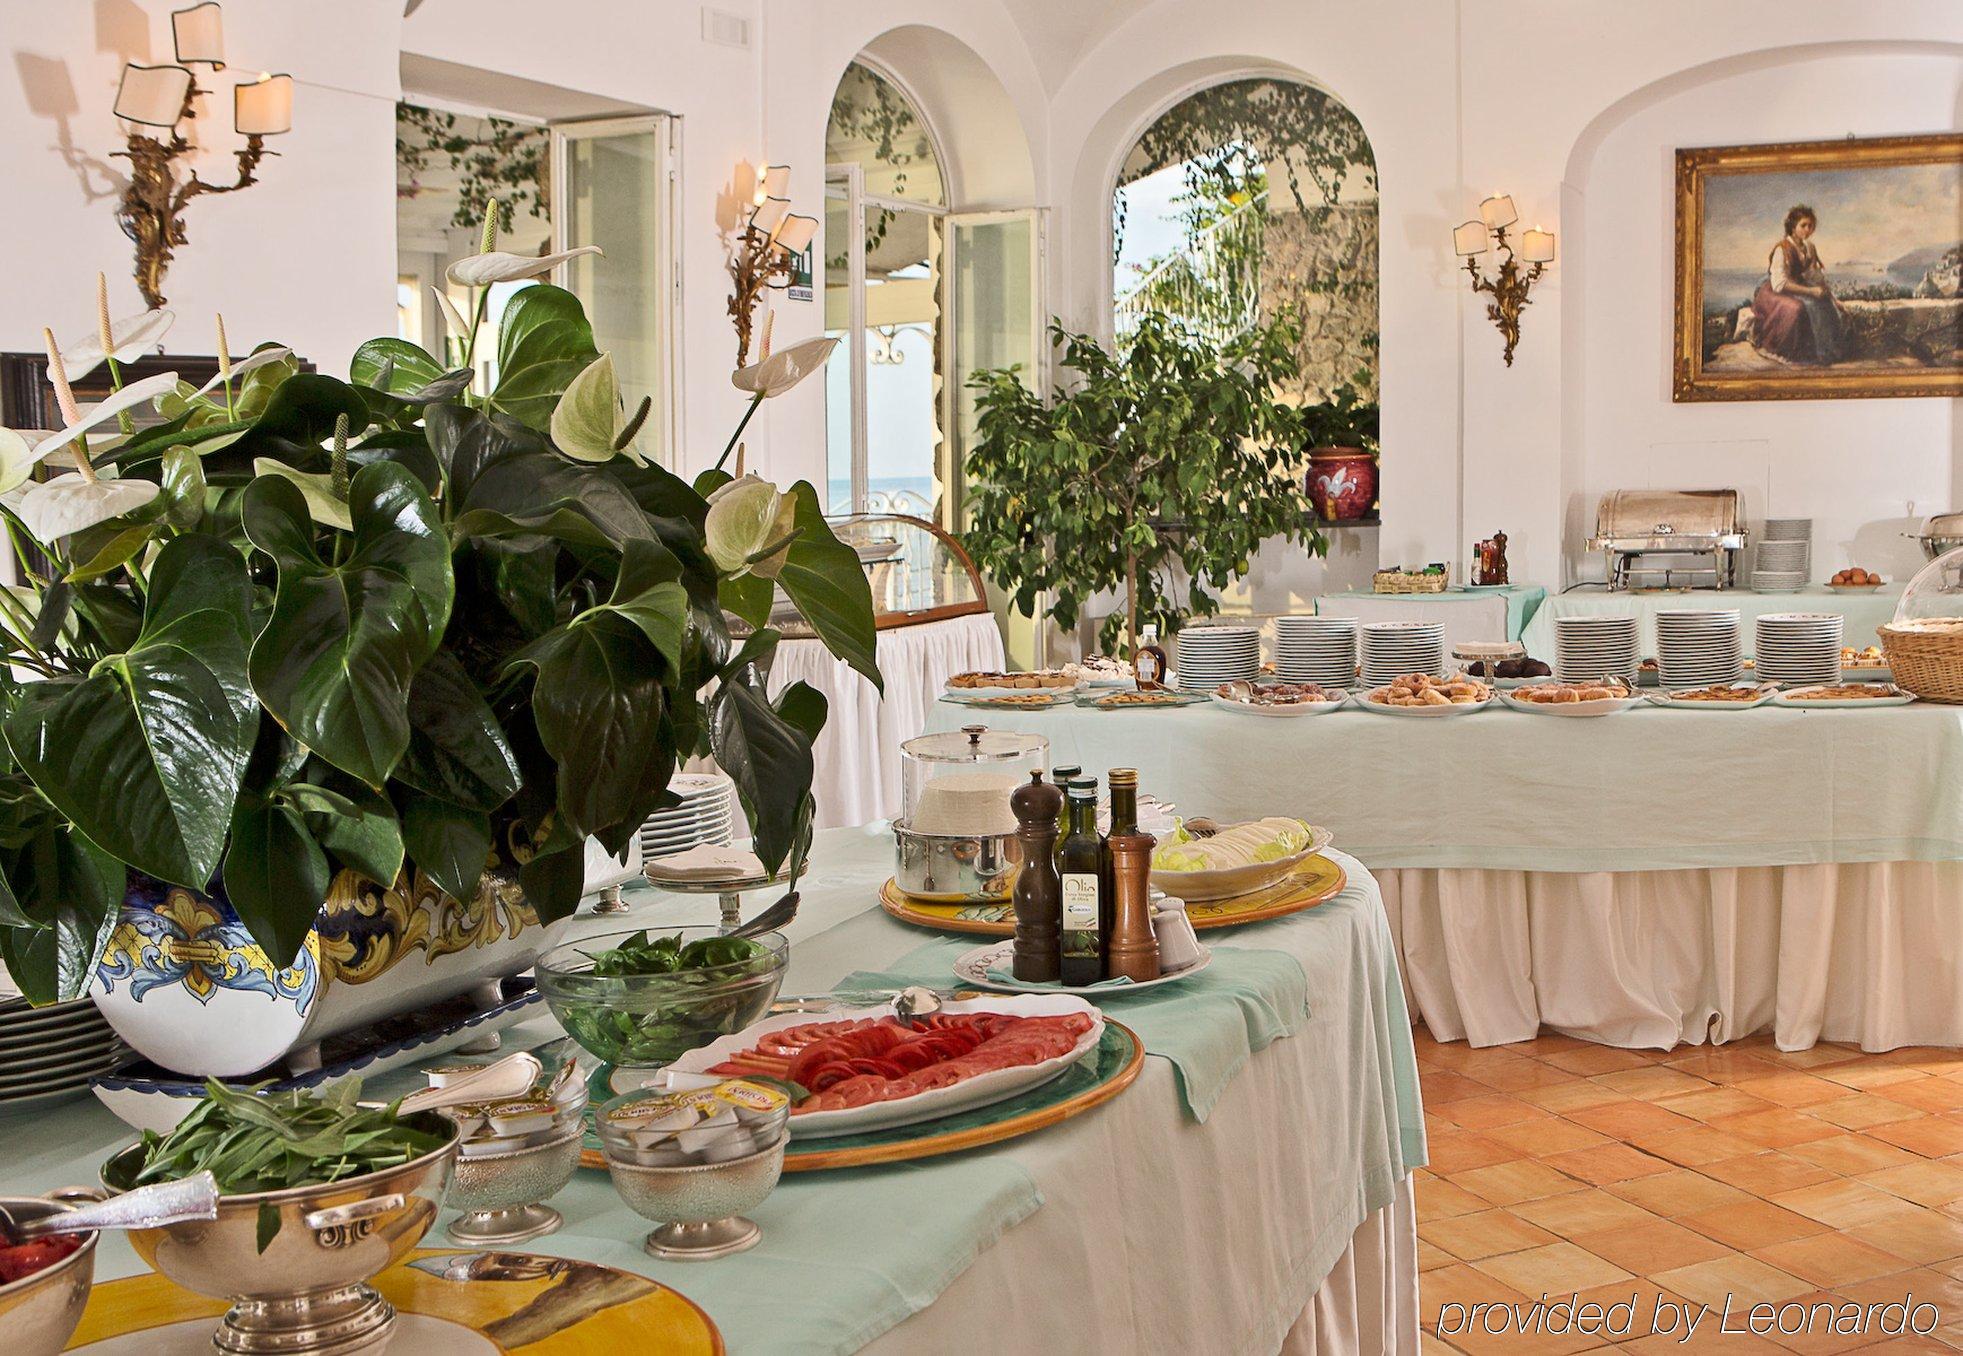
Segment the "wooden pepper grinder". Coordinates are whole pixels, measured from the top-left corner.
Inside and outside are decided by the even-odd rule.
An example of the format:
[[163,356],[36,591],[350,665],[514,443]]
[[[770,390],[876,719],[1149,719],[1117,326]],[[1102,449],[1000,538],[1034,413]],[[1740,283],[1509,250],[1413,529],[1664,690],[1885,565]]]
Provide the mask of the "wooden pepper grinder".
[[1012,973],[1016,979],[1031,982],[1057,982],[1060,978],[1060,953],[1062,892],[1055,854],[1064,797],[1056,786],[1045,783],[1041,770],[1032,770],[1029,783],[1018,787],[1010,796],[1011,809],[1018,822],[1016,833],[1021,849],[1021,865],[1012,891],[1015,931],[1012,952]]
[[1152,834],[1136,832],[1112,835],[1106,840],[1110,856],[1113,899],[1112,920],[1108,942],[1106,978],[1126,977],[1137,983],[1158,978],[1161,973],[1157,940],[1152,927],[1149,894],[1150,859],[1156,840]]

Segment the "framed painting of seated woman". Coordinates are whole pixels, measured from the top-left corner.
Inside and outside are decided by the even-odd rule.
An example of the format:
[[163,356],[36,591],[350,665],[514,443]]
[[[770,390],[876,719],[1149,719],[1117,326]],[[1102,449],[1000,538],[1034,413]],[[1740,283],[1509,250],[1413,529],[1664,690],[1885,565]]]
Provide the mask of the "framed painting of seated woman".
[[1676,151],[1675,402],[1963,395],[1963,134],[1945,134],[1681,150]]

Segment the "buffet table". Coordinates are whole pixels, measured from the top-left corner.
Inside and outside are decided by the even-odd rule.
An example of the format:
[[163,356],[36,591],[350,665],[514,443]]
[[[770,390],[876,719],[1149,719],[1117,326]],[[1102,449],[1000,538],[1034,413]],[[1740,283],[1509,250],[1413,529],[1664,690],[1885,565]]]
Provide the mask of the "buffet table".
[[1747,589],[1613,592],[1581,589],[1549,596],[1533,615],[1521,637],[1531,655],[1552,662],[1555,655],[1555,619],[1565,616],[1635,616],[1639,622],[1639,652],[1647,657],[1656,655],[1655,614],[1660,610],[1695,609],[1703,610],[1738,609],[1745,655],[1753,654],[1755,618],[1768,613],[1831,612],[1844,617],[1843,644],[1858,649],[1877,644],[1876,628],[1893,619],[1904,585],[1891,583],[1874,592],[1842,592],[1819,586],[1791,593],[1758,593]]
[[[1372,877],[1353,859],[1341,859],[1351,878],[1345,892],[1301,914],[1205,936],[1217,948],[1213,971],[1233,970],[1232,947],[1299,963],[1296,1012],[1276,1014],[1294,1031],[1257,1040],[1238,1014],[1193,1033],[1218,1049],[1214,1070],[1225,1081],[1201,1119],[1173,1062],[1148,1054],[1136,1083],[1114,1100],[1031,1135],[965,1153],[883,1166],[790,1175],[752,1215],[766,1232],[756,1250],[705,1264],[658,1263],[639,1248],[649,1223],[626,1210],[603,1174],[585,1171],[553,1203],[567,1217],[564,1230],[521,1247],[599,1262],[656,1278],[701,1305],[720,1327],[732,1354],[1147,1347],[1198,1352],[1415,1353],[1418,1349],[1416,1238],[1408,1174],[1425,1160],[1416,1068],[1389,929]],[[893,859],[891,834],[877,827],[820,833],[797,921],[785,994],[828,991],[849,973],[890,967],[937,937],[886,918],[871,902]],[[96,1165],[131,1133],[92,1100],[9,1121],[0,1195],[93,1180]],[[605,930],[714,921],[714,902],[636,891],[631,918],[603,920]],[[112,1235],[99,1246],[98,1279],[141,1270],[126,1244]],[[1107,1015],[1124,1023],[1127,1006],[1214,981],[1206,974],[1164,991],[1103,999]],[[507,1050],[558,1035],[549,1017],[507,1032]],[[404,1072],[381,1083],[384,1091],[407,1090],[421,1080]]]
[[1467,642],[1494,642],[1519,639],[1548,595],[1542,586],[1525,584],[1474,588],[1457,587],[1437,594],[1388,594],[1360,591],[1326,595],[1317,600],[1317,612],[1322,615],[1354,617],[1363,622],[1396,621],[1441,622],[1447,647]]
[[[1412,1004],[1436,1037],[1488,1045],[1528,1039],[1542,1026],[1605,1043],[1643,1047],[1730,1040],[1768,1027],[1788,1050],[1831,1039],[1878,1050],[1913,1044],[1963,1045],[1963,709],[1922,703],[1890,709],[1691,711],[1638,708],[1599,720],[1565,720],[1500,708],[1443,720],[1404,719],[1353,709],[1293,720],[1262,719],[1212,706],[1114,713],[1077,707],[986,714],[987,723],[1048,736],[1054,763],[1138,766],[1141,788],[1194,813],[1231,819],[1287,812],[1324,825],[1378,876]],[[929,719],[935,730],[971,723],[981,712],[942,701]]]
[[804,681],[826,696],[830,714],[814,745],[816,828],[863,824],[900,814],[900,744],[922,733],[928,708],[933,705],[949,676],[969,670],[1000,670],[1005,664],[1002,637],[994,616],[979,613],[881,630],[877,638],[877,662],[884,681],[884,696],[816,639],[790,639],[780,642],[767,687],[773,697],[793,682]]

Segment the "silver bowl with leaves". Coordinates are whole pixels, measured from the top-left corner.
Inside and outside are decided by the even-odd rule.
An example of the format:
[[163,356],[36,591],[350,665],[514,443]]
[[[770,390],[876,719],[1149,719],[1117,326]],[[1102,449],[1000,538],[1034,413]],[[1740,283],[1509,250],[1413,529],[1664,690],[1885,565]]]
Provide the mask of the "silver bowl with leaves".
[[[0,1286],[0,1332],[6,1333],[9,1352],[16,1356],[54,1356],[63,1349],[83,1314],[93,1281],[97,1234],[88,1234],[77,1250],[48,1266]],[[59,1198],[65,1193],[53,1193],[52,1198],[0,1196],[0,1207],[22,1224],[67,1209]]]
[[[220,1196],[217,1219],[128,1232],[131,1245],[142,1260],[183,1289],[232,1302],[212,1341],[219,1350],[253,1355],[340,1352],[374,1342],[395,1319],[394,1307],[366,1282],[404,1258],[431,1228],[444,1201],[458,1151],[457,1126],[434,1112],[402,1117],[402,1123],[441,1138],[440,1147],[399,1165],[327,1183]],[[130,1189],[143,1165],[148,1143],[137,1143],[111,1157],[101,1171],[102,1184],[112,1193]]]

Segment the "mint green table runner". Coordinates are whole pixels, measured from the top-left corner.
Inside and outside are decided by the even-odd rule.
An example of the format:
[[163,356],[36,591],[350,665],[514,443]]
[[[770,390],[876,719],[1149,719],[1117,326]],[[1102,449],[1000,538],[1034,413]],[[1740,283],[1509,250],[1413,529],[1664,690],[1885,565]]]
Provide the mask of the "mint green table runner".
[[[1545,588],[1531,583],[1483,588],[1459,586],[1442,593],[1416,594],[1382,594],[1366,589],[1322,596],[1317,603],[1318,614],[1356,616],[1364,620],[1440,620],[1445,622],[1448,642],[1463,640],[1519,640],[1548,596]],[[1483,634],[1474,635],[1457,620],[1455,610],[1492,611],[1495,621]]]
[[[1203,972],[1179,983],[1128,994],[1123,987],[1098,991],[1093,1000],[1109,1017],[1125,1024],[1141,1039],[1148,1055],[1168,1059],[1177,1070],[1184,1102],[1195,1119],[1205,1121],[1226,1086],[1253,1053],[1299,1029],[1309,1010],[1306,978],[1300,961],[1287,953],[1214,944],[1212,961]],[[927,942],[879,971],[857,971],[841,980],[840,989],[896,988],[919,983],[943,988],[954,982],[953,961],[976,945],[976,939],[952,938]]]
[[[626,1210],[603,1174],[584,1170],[553,1202],[567,1223],[521,1249],[602,1262],[662,1280],[702,1306],[720,1326],[732,1354],[941,1351],[981,1346],[1000,1324],[1004,1275],[1047,1274],[1056,1324],[1132,1287],[1160,1296],[1197,1284],[1209,1297],[1181,1310],[1227,1350],[1271,1349],[1342,1254],[1361,1220],[1384,1206],[1425,1153],[1410,1025],[1381,898],[1357,862],[1349,890],[1306,913],[1233,931],[1276,977],[1292,966],[1301,988],[1279,987],[1281,1005],[1299,1014],[1291,1035],[1260,1050],[1239,1008],[1194,1004],[1193,1020],[1257,1049],[1219,1088],[1213,1115],[1202,1125],[1187,1108],[1170,1061],[1150,1058],[1128,1092],[1091,1113],[1018,1140],[939,1158],[872,1168],[790,1175],[752,1215],[766,1231],[757,1250],[708,1264],[659,1264],[639,1248],[650,1223]],[[891,867],[891,835],[876,827],[819,833],[793,940],[785,994],[829,992],[852,970],[893,969],[940,940],[887,918],[871,902]],[[1,1116],[0,1194],[29,1194],[91,1179],[102,1158],[134,1135],[91,1098],[32,1115]],[[1167,1243],[1135,1255],[1118,1283],[1084,1239],[1190,1234],[1190,1202],[1215,1201],[1258,1169],[1260,1191],[1287,1194],[1258,1225],[1233,1224],[1235,1246]],[[632,889],[627,919],[575,919],[582,932],[673,927],[715,920],[716,900]],[[143,1269],[120,1237],[101,1242],[97,1274],[105,1280]],[[507,1050],[540,1043],[560,1033],[544,1014],[506,1032]],[[376,1085],[383,1094],[416,1086],[420,1077],[403,1070]],[[447,1210],[425,1246],[450,1247],[440,1230],[455,1214]],[[1107,1308],[1102,1319],[1122,1339],[1123,1316]],[[1248,1295],[1249,1275],[1277,1278]],[[1245,1204],[1247,1217],[1265,1213],[1267,1200]],[[1149,1198],[1128,1184],[1151,1181]]]

